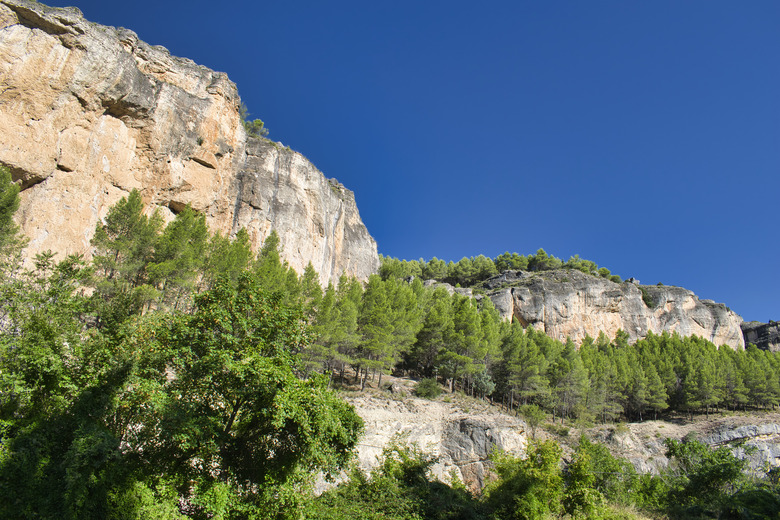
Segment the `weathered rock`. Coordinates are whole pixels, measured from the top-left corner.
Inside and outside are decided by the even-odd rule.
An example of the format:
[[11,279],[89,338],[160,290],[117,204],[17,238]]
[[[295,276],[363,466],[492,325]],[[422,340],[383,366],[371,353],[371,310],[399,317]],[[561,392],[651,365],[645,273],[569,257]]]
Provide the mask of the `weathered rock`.
[[754,344],[760,349],[776,352],[780,351],[780,322],[770,321],[769,323],[751,322],[742,323],[742,330],[746,344]]
[[403,385],[396,381],[395,381],[390,384],[387,388],[389,392],[396,395],[401,396],[405,395],[406,392]]
[[23,188],[18,220],[30,241],[27,256],[49,249],[61,253],[90,253],[90,241],[97,223],[122,196],[137,188],[151,211],[157,209],[168,219],[188,204],[205,215],[211,230],[232,235],[245,226],[256,248],[274,228],[279,235],[284,257],[299,273],[311,261],[324,283],[346,273],[364,279],[379,268],[376,244],[360,220],[353,194],[337,182],[328,180],[301,155],[268,140],[247,138],[239,113],[240,100],[235,86],[226,75],[169,54],[164,48],[143,43],[132,31],[101,26],[86,21],[77,8],[59,9],[24,0],[0,0],[0,163],[8,166]]
[[557,270],[533,273],[507,272],[486,282],[485,286],[494,290],[488,295],[504,319],[516,318],[523,326],[532,325],[555,339],[564,340],[568,337],[579,343],[588,335],[595,338],[603,331],[611,339],[619,329],[625,330],[632,342],[645,337],[649,333],[676,332],[683,336],[697,335],[719,345],[728,345],[734,348],[744,348],[744,343],[740,326],[743,319],[723,305],[707,300],[701,300],[691,291],[679,287],[659,286],[640,286],[633,283],[617,283],[574,270]]
[[451,295],[456,293],[462,296],[473,297],[473,291],[471,288],[467,288],[455,287],[450,284],[445,282],[441,282],[434,280],[427,280],[422,283],[426,287],[431,287],[435,289],[442,288],[447,291]]
[[780,466],[780,416],[777,412],[763,415],[747,415],[706,419],[702,418],[694,422],[677,424],[660,421],[650,421],[628,424],[625,432],[617,434],[614,427],[596,427],[587,434],[595,440],[603,443],[616,455],[627,458],[640,473],[657,473],[670,464],[666,454],[665,439],[669,438],[681,441],[691,437],[713,447],[728,446],[735,456],[748,460],[748,471],[758,475],[764,474],[767,469]]
[[467,413],[454,404],[414,398],[399,400],[361,397],[347,400],[355,407],[365,424],[365,433],[358,446],[358,459],[360,467],[367,472],[378,464],[378,458],[385,447],[399,435],[402,442],[415,444],[423,451],[438,458],[432,469],[433,475],[443,482],[449,482],[453,471],[467,486],[476,491],[482,488],[490,466],[488,457],[495,447],[516,455],[524,455],[527,443],[526,426],[522,420],[491,411],[474,411]]

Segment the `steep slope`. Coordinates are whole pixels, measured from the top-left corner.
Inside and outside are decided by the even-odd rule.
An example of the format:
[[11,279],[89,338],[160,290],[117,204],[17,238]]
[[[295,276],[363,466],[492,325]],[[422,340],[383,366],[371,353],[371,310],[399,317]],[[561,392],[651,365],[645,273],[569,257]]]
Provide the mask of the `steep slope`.
[[49,249],[62,253],[87,253],[95,226],[112,205],[134,188],[141,191],[144,201],[169,219],[188,204],[205,215],[212,230],[231,235],[245,226],[256,248],[274,228],[280,234],[284,257],[299,273],[311,261],[325,283],[345,273],[364,279],[378,268],[377,246],[360,219],[352,192],[328,179],[301,155],[265,139],[247,138],[239,113],[240,101],[236,87],[226,75],[169,54],[165,48],[145,44],[131,31],[89,23],[76,8],[59,9],[24,0],[0,0],[0,163],[11,168],[14,178],[23,185],[19,222],[30,241],[27,256]]
[[744,348],[745,344],[740,326],[743,319],[723,305],[709,300],[701,300],[691,291],[679,287],[661,286],[644,286],[628,282],[618,283],[572,270],[555,270],[538,272],[508,271],[485,282],[484,287],[489,290],[489,296],[504,319],[515,318],[525,326],[532,325],[555,339],[564,340],[569,337],[576,342],[581,342],[587,334],[595,339],[602,331],[611,339],[620,328],[627,333],[631,342],[644,337],[649,333],[676,332],[683,336],[697,335],[718,345],[728,345],[734,348]]

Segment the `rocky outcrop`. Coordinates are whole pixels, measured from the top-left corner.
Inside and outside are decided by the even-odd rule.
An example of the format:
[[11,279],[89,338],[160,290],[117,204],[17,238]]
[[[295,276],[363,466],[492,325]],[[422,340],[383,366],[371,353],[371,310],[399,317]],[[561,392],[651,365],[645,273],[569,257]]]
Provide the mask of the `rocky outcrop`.
[[683,336],[697,335],[719,345],[726,345],[736,348],[745,348],[740,326],[742,319],[724,305],[708,300],[701,300],[691,291],[679,287],[661,286],[644,286],[629,282],[617,283],[574,270],[557,270],[537,272],[508,271],[485,282],[484,287],[490,291],[489,296],[504,319],[516,319],[524,326],[532,325],[554,339],[564,340],[568,337],[579,343],[587,335],[595,339],[602,332],[612,339],[619,328],[628,333],[631,342],[645,337],[648,333],[676,332]]
[[365,433],[358,445],[358,459],[361,469],[367,472],[378,464],[378,458],[391,441],[395,440],[414,445],[438,459],[432,468],[433,475],[441,481],[449,482],[453,472],[470,488],[477,491],[483,487],[490,467],[489,454],[496,448],[518,455],[524,454],[527,443],[526,424],[522,420],[487,409],[466,411],[452,403],[413,398],[363,397],[348,399],[365,422]]
[[[432,401],[407,397],[412,382],[397,379],[395,384],[405,391],[348,397],[365,423],[365,432],[358,445],[358,460],[360,468],[367,473],[378,464],[383,450],[392,442],[414,444],[424,452],[438,458],[432,469],[433,476],[444,482],[449,482],[453,472],[474,491],[479,491],[489,477],[491,466],[489,456],[494,447],[523,458],[529,441],[526,422],[500,412],[484,403],[473,401],[464,402],[455,397]],[[667,438],[679,440],[695,438],[711,446],[729,446],[737,457],[748,459],[750,471],[760,475],[770,468],[780,466],[780,412],[757,414],[736,414],[709,418],[701,416],[691,421],[668,421],[654,420],[618,425],[601,425],[582,430],[565,429],[562,437],[559,428],[538,428],[536,434],[538,440],[555,440],[561,444],[565,461],[570,461],[581,433],[606,446],[614,455],[628,459],[640,473],[657,473],[669,465],[665,442]],[[323,482],[319,492],[331,486]]]
[[473,291],[471,288],[467,288],[455,287],[448,283],[444,282],[439,282],[435,280],[427,280],[423,282],[424,287],[430,287],[434,289],[441,288],[445,290],[451,295],[456,293],[462,296],[473,297]]
[[144,43],[131,31],[89,23],[76,8],[59,9],[24,0],[0,0],[0,164],[8,166],[23,189],[18,220],[30,240],[27,256],[49,249],[59,253],[90,253],[90,240],[97,223],[122,196],[137,188],[151,210],[158,210],[168,219],[188,204],[205,215],[211,230],[230,235],[245,227],[257,248],[273,228],[279,234],[284,257],[299,273],[311,261],[324,283],[346,273],[362,279],[379,269],[376,244],[360,220],[353,194],[336,181],[327,179],[301,155],[266,139],[247,138],[239,113],[240,101],[236,87],[225,74],[170,55],[166,49]]
[[741,415],[708,419],[703,418],[687,423],[673,423],[661,421],[649,421],[629,424],[621,431],[611,426],[594,428],[587,432],[588,436],[606,445],[614,455],[627,458],[640,473],[657,473],[670,464],[666,454],[665,439],[669,438],[681,441],[693,438],[713,447],[728,446],[737,458],[748,459],[748,471],[758,475],[766,473],[767,469],[780,466],[780,413],[767,414]]
[[772,321],[766,323],[754,322],[747,322],[742,324],[742,330],[746,344],[754,344],[760,349],[776,352],[780,351],[780,322]]

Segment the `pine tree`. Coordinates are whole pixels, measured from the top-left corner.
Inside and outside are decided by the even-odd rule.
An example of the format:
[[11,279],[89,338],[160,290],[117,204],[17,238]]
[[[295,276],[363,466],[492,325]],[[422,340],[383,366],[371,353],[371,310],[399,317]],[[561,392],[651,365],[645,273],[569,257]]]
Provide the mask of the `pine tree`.
[[127,197],[123,198],[109,210],[103,224],[98,224],[91,243],[94,248],[93,263],[95,270],[93,304],[98,317],[98,324],[101,329],[113,334],[128,317],[139,313],[157,297],[157,292],[150,284],[148,268],[153,258],[158,238],[164,222],[156,211],[150,218],[143,214],[144,207],[138,190],[133,190]]
[[361,336],[360,348],[356,359],[358,375],[362,370],[361,389],[365,387],[369,371],[382,370],[392,358],[392,335],[394,328],[391,318],[391,310],[385,283],[378,275],[371,275],[369,279],[362,299],[358,323]]
[[232,240],[218,233],[212,236],[207,247],[202,284],[202,288],[210,289],[219,278],[226,278],[235,283],[241,273],[247,270],[253,258],[250,239],[246,230],[242,227]]
[[449,295],[445,289],[439,288],[431,292],[430,297],[421,328],[417,334],[408,356],[408,367],[413,368],[424,377],[430,377],[434,376],[436,359],[440,351],[446,347],[448,340],[452,333],[453,322],[452,321],[451,300]]
[[148,270],[150,283],[161,292],[160,303],[168,304],[175,309],[186,307],[195,285],[203,271],[209,237],[204,215],[197,213],[188,205],[167,225],[154,245],[154,251]]
[[668,395],[664,384],[653,365],[647,365],[645,369],[645,373],[647,377],[647,407],[654,412],[654,419],[657,417],[658,412],[662,412],[668,408]]
[[0,166],[0,282],[5,274],[5,270],[13,270],[19,262],[19,253],[27,240],[20,234],[19,228],[14,221],[13,218],[19,206],[19,186],[12,181],[12,176],[7,168]]

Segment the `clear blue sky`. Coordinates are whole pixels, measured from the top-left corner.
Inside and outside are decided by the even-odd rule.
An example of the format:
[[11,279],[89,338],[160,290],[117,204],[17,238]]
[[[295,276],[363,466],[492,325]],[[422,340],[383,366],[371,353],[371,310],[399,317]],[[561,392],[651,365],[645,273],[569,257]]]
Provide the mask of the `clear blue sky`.
[[687,287],[702,297],[725,303],[747,320],[780,320],[780,23],[780,1],[598,1],[352,1],[210,2],[70,0],[47,2],[54,5],[76,4],[91,21],[133,29],[145,41],[230,75],[253,116],[264,120],[272,138],[304,154],[329,177],[336,177],[355,193],[361,215],[383,254],[407,259],[439,257],[449,261],[480,254],[493,257],[507,250],[527,254],[541,248],[565,260],[576,253],[625,277]]

